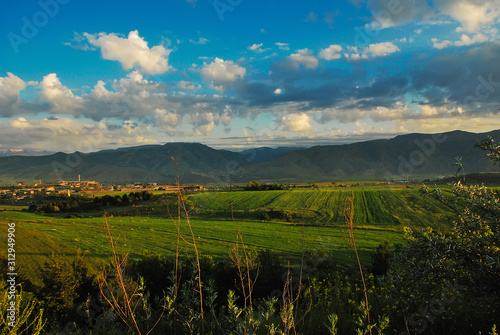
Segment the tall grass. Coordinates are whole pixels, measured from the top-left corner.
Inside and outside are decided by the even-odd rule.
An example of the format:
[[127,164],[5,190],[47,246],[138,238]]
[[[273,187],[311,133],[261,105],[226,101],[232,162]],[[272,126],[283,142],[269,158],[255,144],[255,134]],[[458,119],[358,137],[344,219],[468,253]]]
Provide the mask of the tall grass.
[[[189,216],[189,212],[186,205],[180,186],[178,166],[174,157],[169,153],[172,163],[176,170],[177,176],[176,181],[177,191],[178,217],[176,226],[177,230],[176,250],[175,257],[175,297],[178,293],[178,283],[179,279],[178,275],[179,257],[179,244],[181,239],[193,248],[195,254],[198,284],[198,288],[200,313],[202,324],[202,332],[204,329],[204,312],[203,301],[202,276],[200,262],[200,256],[193,231]],[[182,235],[180,231],[181,221],[181,211],[185,216],[185,220],[190,233],[191,241],[193,242],[188,242]]]
[[113,272],[111,275],[104,266],[102,272],[98,278],[98,282],[101,295],[109,305],[127,326],[130,330],[139,335],[151,333],[161,319],[162,315],[156,321],[151,328],[148,324],[145,331],[139,324],[141,323],[138,319],[138,307],[144,307],[147,302],[144,293],[144,286],[142,282],[136,283],[126,278],[125,271],[128,259],[128,254],[123,252],[123,250],[118,250],[118,241],[119,237],[114,237],[111,232],[106,216],[104,218],[106,232],[108,237],[108,241],[111,248],[110,261],[110,265]]
[[[365,301],[362,305],[363,312],[367,319],[368,325],[371,325],[370,318],[370,310],[366,283],[363,268],[359,256],[356,244],[355,230],[354,225],[354,213],[353,200],[350,196],[347,203],[346,208],[345,220],[348,234],[348,239],[349,243],[353,249],[356,256],[357,263],[361,277],[362,282]],[[372,335],[371,327],[369,330],[369,334]]]

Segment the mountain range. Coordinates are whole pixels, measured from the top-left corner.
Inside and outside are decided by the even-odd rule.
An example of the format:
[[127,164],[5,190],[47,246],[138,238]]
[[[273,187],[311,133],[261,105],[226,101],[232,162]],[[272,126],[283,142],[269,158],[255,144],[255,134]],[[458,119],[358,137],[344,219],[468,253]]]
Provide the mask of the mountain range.
[[383,179],[400,180],[411,178],[447,177],[453,175],[457,168],[454,164],[457,157],[461,157],[461,163],[466,173],[498,171],[498,167],[492,165],[484,152],[474,146],[477,142],[489,136],[500,139],[500,129],[487,133],[475,133],[456,131],[438,134],[407,134],[384,140],[375,140],[350,144],[313,146],[309,148],[289,147],[251,149],[239,152],[214,149],[199,143],[172,143],[106,150],[90,153],[58,153],[40,156],[18,156],[0,157],[0,184],[9,184],[21,181],[29,184],[40,179],[45,182],[64,180],[77,180],[79,174],[83,180],[93,180],[105,183],[156,182],[173,182],[178,175],[181,183],[215,184],[222,185],[247,182],[253,180],[287,182],[291,183],[367,179]]

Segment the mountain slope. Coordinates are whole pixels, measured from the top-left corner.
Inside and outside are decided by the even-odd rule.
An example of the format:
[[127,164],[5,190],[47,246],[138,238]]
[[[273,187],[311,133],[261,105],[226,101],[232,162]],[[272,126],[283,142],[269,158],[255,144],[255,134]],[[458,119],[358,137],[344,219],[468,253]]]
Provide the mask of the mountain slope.
[[335,146],[318,146],[297,152],[291,152],[271,161],[261,163],[251,167],[251,172],[260,179],[269,180],[279,179],[285,181],[305,180],[306,179],[319,181],[333,178],[366,177],[375,177],[387,179],[404,179],[410,176],[449,176],[457,170],[454,165],[456,157],[462,157],[462,162],[467,173],[497,171],[497,167],[492,166],[484,153],[474,146],[478,141],[484,139],[487,134],[496,138],[500,138],[500,130],[484,134],[479,134],[457,131],[437,135],[419,134],[402,135],[389,140],[380,140]]
[[244,156],[245,156],[246,160],[249,164],[254,164],[258,163],[272,160],[277,158],[283,155],[295,151],[299,151],[307,148],[295,147],[281,147],[275,148],[263,147],[259,147],[261,148],[249,149],[245,150],[239,153]]
[[229,167],[244,164],[246,160],[240,154],[227,151],[219,151],[198,143],[170,143],[162,146],[153,146],[117,149],[86,154],[77,152],[72,154],[57,153],[53,155],[38,157],[26,157],[16,156],[0,158],[0,184],[5,180],[22,180],[26,182],[34,181],[41,179],[45,181],[76,180],[80,174],[83,179],[112,183],[123,183],[143,181],[173,182],[177,176],[177,170],[169,156],[175,157],[181,182],[218,182],[221,176]]
[[[181,183],[225,184],[238,183],[245,183],[251,180],[291,182],[318,181],[329,181],[343,179],[389,179],[398,180],[410,177],[450,176],[456,171],[455,158],[460,156],[466,173],[498,171],[498,167],[491,165],[484,152],[474,147],[478,140],[485,139],[486,135],[457,131],[436,135],[422,134],[401,135],[387,140],[377,140],[344,145],[315,146],[308,149],[298,148],[258,148],[237,153],[225,150],[216,150],[205,145],[197,143],[174,143],[115,149],[86,154],[77,152],[72,154],[59,153],[45,156],[13,156],[0,158],[0,184],[10,184],[16,181],[30,183],[41,179],[45,182],[64,180],[76,180],[80,174],[83,179],[109,183],[152,182],[173,182],[179,173]],[[487,134],[500,140],[500,129]],[[169,156],[175,157],[176,168]]]

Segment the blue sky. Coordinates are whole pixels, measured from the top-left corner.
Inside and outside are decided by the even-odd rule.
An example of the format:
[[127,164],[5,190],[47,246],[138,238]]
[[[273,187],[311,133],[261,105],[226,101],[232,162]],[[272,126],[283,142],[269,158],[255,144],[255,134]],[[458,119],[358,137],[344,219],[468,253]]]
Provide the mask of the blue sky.
[[182,141],[199,142],[218,148],[240,148],[268,146],[331,144],[390,137],[400,134],[416,132],[433,133],[458,129],[479,132],[500,128],[500,46],[498,30],[500,21],[500,0],[435,0],[421,1],[403,0],[283,1],[232,0],[116,1],[42,0],[4,3],[0,18],[0,150],[88,151],[129,146]]

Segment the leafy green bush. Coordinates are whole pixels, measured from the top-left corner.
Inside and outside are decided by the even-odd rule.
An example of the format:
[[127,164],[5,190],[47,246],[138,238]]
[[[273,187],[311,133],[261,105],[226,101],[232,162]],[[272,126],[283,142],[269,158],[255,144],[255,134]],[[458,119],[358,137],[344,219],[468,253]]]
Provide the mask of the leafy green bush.
[[[407,321],[411,332],[424,332],[431,334],[442,334],[444,328],[450,333],[473,334],[488,331],[493,323],[500,323],[500,309],[498,303],[500,297],[500,194],[497,190],[477,185],[468,185],[461,180],[452,186],[451,195],[446,195],[441,188],[432,189],[423,188],[422,192],[445,204],[456,212],[456,217],[452,231],[446,233],[436,232],[429,228],[421,232],[406,228],[407,247],[397,255],[389,272],[393,287],[391,298],[393,320],[398,320],[393,325],[405,330]],[[482,149],[490,151],[489,156],[496,164],[500,159],[499,148],[492,139],[488,139],[479,144]]]
[[389,241],[385,241],[380,244],[372,255],[372,258],[370,266],[370,271],[375,275],[385,275],[389,269],[390,261],[393,257],[393,253],[390,248]]
[[70,320],[74,322],[84,322],[83,317],[78,311],[89,297],[98,297],[98,290],[93,277],[88,274],[87,266],[83,258],[78,254],[76,258],[72,259],[58,255],[53,255],[47,259],[40,271],[43,286],[38,290],[37,294],[47,313],[48,321],[51,328],[66,323]]
[[[36,335],[41,334],[45,326],[45,321],[43,317],[43,310],[33,293],[23,291],[21,285],[17,285],[15,295],[15,299],[12,299],[12,291],[8,290],[7,286],[4,281],[0,281],[0,291],[3,292],[0,298],[0,334],[3,335],[27,334]],[[9,316],[12,316],[16,319],[13,319]],[[15,301],[14,305],[10,304]]]

